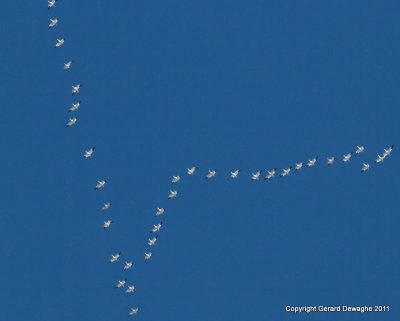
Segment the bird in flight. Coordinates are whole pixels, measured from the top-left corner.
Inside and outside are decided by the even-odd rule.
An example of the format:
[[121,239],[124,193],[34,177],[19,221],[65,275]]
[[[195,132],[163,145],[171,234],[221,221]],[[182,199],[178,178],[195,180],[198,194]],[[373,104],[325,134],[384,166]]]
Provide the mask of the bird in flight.
[[275,168],[269,171],[267,171],[267,174],[265,178],[263,179],[268,180],[269,180],[275,177],[275,176],[277,169]]
[[84,155],[85,158],[91,158],[94,152],[95,148],[96,147],[93,147],[88,150],[85,150]]
[[132,316],[136,315],[139,311],[139,308],[131,308],[130,312],[129,312],[128,316]]
[[286,169],[283,169],[282,174],[281,172],[280,177],[285,177],[289,175],[291,170],[292,166],[290,166]]
[[318,156],[315,157],[307,162],[307,167],[310,167],[315,166],[316,163],[318,159]]
[[180,181],[180,177],[178,174],[177,176],[173,176],[172,181],[171,179],[171,183],[173,183],[174,184],[179,182]]
[[231,171],[230,176],[231,179],[235,179],[238,178],[239,174],[241,171],[241,169],[237,169],[233,171]]
[[72,117],[74,118],[70,118],[66,126],[68,129],[68,127],[72,127],[72,126],[76,125],[78,118],[79,117]]
[[168,197],[168,199],[172,199],[177,197],[178,193],[176,190],[170,190]]
[[112,263],[118,262],[119,259],[122,253],[120,252],[119,252],[115,254],[112,254],[110,260],[107,262]]
[[126,279],[122,280],[119,280],[116,286],[114,287],[116,288],[120,288],[124,287],[126,283]]
[[50,23],[48,27],[50,29],[56,27],[59,22],[59,18],[54,18],[52,19],[51,17],[50,22]]
[[64,64],[63,68],[65,71],[70,69],[71,68],[74,61],[72,60],[69,61],[65,63]]
[[57,48],[59,48],[63,46],[65,42],[66,39],[64,38],[60,38],[62,39],[57,39],[55,46]]
[[106,184],[107,180],[103,179],[103,180],[98,181],[97,185],[95,186],[95,190],[100,190],[98,189],[104,188],[105,184]]
[[206,175],[205,179],[210,179],[216,176],[216,171],[214,170],[209,170],[207,175]]
[[345,163],[350,161],[353,154],[353,152],[351,152],[347,154],[343,156],[342,162],[343,161]]
[[148,246],[154,246],[158,238],[158,236],[156,236],[148,240]]
[[149,253],[145,253],[144,260],[146,261],[151,259],[152,255],[152,254],[150,251]]
[[161,222],[155,225],[153,225],[153,227],[151,231],[151,233],[154,233],[159,232],[162,226],[162,220]]
[[356,149],[355,153],[358,154],[363,153],[365,149],[364,146],[357,146]]
[[135,286],[134,285],[130,286],[128,284],[127,290],[124,292],[129,293],[133,293],[135,290]]
[[126,271],[132,268],[133,267],[133,263],[131,262],[125,262],[124,269],[124,271]]
[[187,174],[190,175],[194,175],[194,174],[197,169],[197,168],[198,167],[194,166],[190,168],[187,168]]
[[327,164],[328,166],[332,166],[334,163],[336,159],[336,157],[328,157],[327,160]]
[[260,177],[262,170],[258,170],[256,173],[252,173],[251,180],[256,181],[258,181]]
[[78,110],[81,104],[81,101],[79,101],[75,103],[72,103],[71,107],[69,108],[68,112],[72,112]]
[[164,208],[160,208],[158,206],[155,214],[157,216],[163,215],[165,211],[165,209]]
[[298,171],[302,169],[304,165],[304,163],[302,162],[298,163],[296,163],[295,166],[295,170]]
[[103,222],[103,226],[104,230],[108,229],[110,227],[113,222],[112,220],[108,220]]
[[362,173],[369,171],[370,167],[370,165],[365,163],[364,162],[361,170]]
[[101,209],[102,211],[106,211],[109,210],[112,204],[113,203],[107,202],[109,203],[104,203]]
[[48,9],[54,8],[56,5],[56,0],[48,0]]
[[82,87],[84,87],[80,84],[76,84],[78,85],[72,86],[72,95],[75,95],[79,93],[81,88]]

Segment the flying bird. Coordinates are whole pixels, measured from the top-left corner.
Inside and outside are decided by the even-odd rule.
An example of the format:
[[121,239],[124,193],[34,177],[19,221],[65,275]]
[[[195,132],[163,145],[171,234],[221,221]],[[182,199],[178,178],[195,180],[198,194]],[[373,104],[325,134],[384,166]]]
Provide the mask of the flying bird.
[[145,253],[144,259],[146,260],[144,261],[150,260],[152,256],[152,254],[150,251],[149,253]]
[[72,95],[75,95],[79,93],[81,88],[82,87],[84,86],[80,84],[76,84],[78,85],[72,86]]
[[155,233],[160,231],[161,228],[163,223],[162,224],[162,220],[161,222],[155,225],[153,225],[153,227],[151,231],[151,233]]
[[139,308],[131,308],[130,312],[129,312],[128,316],[132,316],[136,315],[139,311]]
[[283,169],[282,174],[281,172],[280,177],[284,177],[289,175],[292,168],[292,166],[290,166],[286,169]]
[[55,46],[57,48],[59,48],[63,46],[65,42],[66,39],[64,38],[60,38],[62,39],[57,39]]
[[50,19],[50,23],[48,27],[48,29],[54,28],[59,22],[59,18],[53,18],[55,19]]
[[176,190],[170,190],[169,192],[168,199],[172,199],[177,197],[178,193]]
[[363,165],[361,171],[362,173],[365,172],[369,171],[370,167],[370,165],[368,164],[363,163]]
[[104,221],[103,226],[104,230],[108,229],[111,225],[113,222],[112,220],[106,220],[108,221]]
[[72,65],[74,62],[75,61],[71,60],[65,63],[64,64],[63,68],[65,71],[70,69],[72,66]]
[[386,156],[382,155],[383,156],[379,155],[378,155],[374,162],[377,163],[382,163],[385,159]]
[[130,286],[128,284],[128,286],[125,292],[128,293],[133,293],[135,290],[135,286],[134,285]]
[[133,267],[133,263],[131,262],[125,262],[124,269],[124,271],[126,271],[132,268]]
[[109,210],[112,204],[113,203],[107,202],[109,203],[104,203],[101,209],[102,211],[106,211]]
[[328,157],[327,160],[327,164],[328,166],[332,166],[334,163],[336,159],[336,157]]
[[263,179],[267,180],[271,179],[275,176],[277,169],[275,168],[271,170],[266,172],[268,173],[267,174],[265,178]]
[[121,252],[117,252],[119,253],[113,254],[111,255],[111,259],[107,262],[112,263],[118,262],[119,259],[122,253]]
[[355,153],[358,154],[363,153],[365,149],[364,146],[357,146],[356,149]]
[[350,161],[353,154],[353,152],[351,152],[347,154],[343,156],[343,157],[342,161],[344,162],[348,162]]
[[148,246],[150,246],[150,247],[155,245],[156,241],[157,243],[158,236],[156,236],[148,240]]
[[216,176],[216,171],[214,170],[209,170],[207,175],[206,175],[205,179],[210,179]]
[[235,179],[238,178],[239,174],[241,171],[241,169],[237,169],[233,171],[231,171],[230,176],[231,179]]
[[257,179],[258,181],[261,174],[262,170],[258,170],[256,173],[252,173],[251,178],[251,180],[256,181]]
[[54,8],[56,5],[56,0],[48,0],[48,9]]
[[307,167],[310,167],[315,166],[316,163],[318,159],[318,156],[315,157],[307,162]]
[[157,210],[155,214],[157,216],[163,215],[165,211],[164,208],[161,208],[157,207]]
[[295,170],[298,171],[302,169],[304,165],[304,163],[302,162],[298,163],[296,163],[295,166]]
[[79,101],[75,103],[72,103],[72,105],[69,109],[68,112],[72,112],[79,109],[80,105],[81,105],[81,101]]
[[91,158],[94,152],[95,148],[96,147],[93,147],[88,150],[85,150],[84,155],[85,158]]
[[177,176],[173,176],[171,182],[172,183],[174,184],[179,182],[180,181],[180,177],[178,174]]
[[76,125],[78,118],[79,117],[72,117],[74,118],[70,118],[66,126],[68,129],[68,127],[72,127],[72,126]]
[[384,151],[383,156],[385,157],[390,156],[394,148],[394,145],[390,146],[388,149],[384,149]]
[[103,180],[98,181],[97,185],[95,186],[95,190],[100,190],[98,189],[104,188],[105,184],[106,184],[107,180],[103,179]]
[[126,282],[126,279],[122,280],[119,280],[116,286],[115,285],[116,290],[117,288],[121,288],[125,286]]
[[187,168],[187,174],[190,175],[194,175],[194,174],[197,169],[197,168],[198,167],[194,166],[190,168]]

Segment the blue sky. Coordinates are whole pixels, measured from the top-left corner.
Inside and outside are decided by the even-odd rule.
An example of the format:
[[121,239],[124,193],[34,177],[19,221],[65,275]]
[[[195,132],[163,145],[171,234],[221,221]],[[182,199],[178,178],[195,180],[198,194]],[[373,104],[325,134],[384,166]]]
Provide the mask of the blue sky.
[[[2,156],[0,248],[2,278],[0,319],[10,321],[124,320],[131,306],[140,306],[140,319],[173,321],[316,320],[398,320],[399,284],[399,180],[397,151],[381,165],[361,176],[361,162],[371,162],[386,146],[398,144],[400,28],[398,1],[288,1],[284,3],[276,1],[119,1],[58,0],[57,8],[48,12],[45,1],[15,1],[7,3],[0,12],[2,48],[0,52],[2,112],[0,121]],[[359,315],[327,314],[296,315],[283,312],[286,305],[391,305],[391,313]],[[318,155],[322,161],[314,168],[269,182],[251,182],[248,177],[253,170],[285,167]],[[163,227],[151,262],[143,264],[143,254],[157,205],[166,207]],[[65,129],[71,99],[70,86],[80,81],[84,86],[78,99],[82,100],[77,127]],[[176,201],[167,201],[170,177],[193,165],[200,167],[196,177],[184,177],[177,187],[180,194]],[[338,163],[330,169],[322,162],[327,156],[341,156],[362,144],[367,150],[348,164]],[[122,260],[133,259],[137,266],[131,271],[122,273],[122,265],[107,265],[110,254],[122,250]],[[112,287],[125,275],[138,288],[130,298]],[[227,176],[232,168],[242,168],[242,177],[233,183]],[[203,178],[209,167],[219,171],[215,180],[206,182]],[[95,192],[92,188],[101,177],[109,180],[105,189]],[[96,145],[94,159],[83,160],[82,151]],[[62,63],[71,58],[76,62],[68,74],[62,70]],[[60,26],[48,31],[49,17],[60,17]],[[111,217],[116,223],[104,233],[101,222]],[[66,37],[66,45],[58,50],[54,48],[56,37]],[[99,210],[105,201],[114,203],[107,215]]]

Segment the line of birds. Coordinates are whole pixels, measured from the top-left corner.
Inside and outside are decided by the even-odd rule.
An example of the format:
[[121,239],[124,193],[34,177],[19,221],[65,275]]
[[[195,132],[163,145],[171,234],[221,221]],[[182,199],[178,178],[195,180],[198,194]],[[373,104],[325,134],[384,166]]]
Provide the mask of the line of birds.
[[[126,287],[125,293],[129,294],[134,293],[136,288],[135,285],[127,285],[127,279],[118,280],[118,281],[114,288],[118,289]],[[75,85],[72,85],[71,92],[73,97],[78,95],[83,86],[83,85],[79,83]],[[80,107],[82,102],[80,99],[79,101],[73,102],[71,106],[68,110],[68,113],[72,113],[77,111]],[[55,17],[50,19],[50,22],[47,29],[52,29],[59,25],[61,18]],[[64,46],[66,41],[66,37],[56,38],[55,48],[60,48]],[[66,126],[68,128],[75,126],[78,120],[78,116],[75,116],[68,119]],[[91,147],[90,149],[84,151],[83,156],[87,159],[92,158],[95,151],[95,147]],[[99,190],[104,188],[107,182],[106,178],[98,181],[95,187],[95,190]],[[63,70],[67,71],[71,69],[74,63],[74,60],[67,60],[63,66]],[[112,254],[109,263],[117,263],[121,255],[121,251],[115,254]],[[139,307],[132,307],[127,316],[135,316],[139,311]],[[55,8],[57,4],[57,0],[48,0],[48,10]],[[132,261],[126,262],[123,269],[125,271],[132,269],[134,265]],[[105,202],[100,210],[105,211],[110,209],[112,204],[111,202]],[[109,228],[113,222],[110,218],[109,220],[104,221],[103,226],[105,230]],[[156,236],[149,240],[149,244],[154,245],[158,237]],[[161,228],[160,224],[157,231]],[[150,253],[147,259],[151,257]]]
[[[147,242],[148,249],[144,254],[144,261],[149,261],[153,256],[152,249],[158,240],[161,229],[163,225],[163,221],[159,221],[158,223],[154,224],[150,231],[151,236]],[[300,162],[282,169],[278,176],[282,178],[288,176],[293,171],[299,171],[305,168],[315,167],[319,160],[317,156],[305,162]],[[115,286],[116,289],[125,289],[125,293],[130,294],[134,293],[136,289],[135,285],[129,285],[126,278],[118,280]],[[353,156],[363,153],[365,150],[364,146],[357,146],[355,150],[343,155],[342,162],[346,163],[350,162]],[[392,153],[394,145],[384,149],[383,153],[378,155],[374,162],[376,164],[382,163]],[[266,171],[266,175],[264,176],[264,180],[271,180],[279,173],[276,167]],[[107,262],[114,264],[120,261],[123,252],[118,252],[112,255]],[[71,92],[74,97],[79,94],[83,84],[78,83],[72,86]],[[93,157],[95,151],[95,147],[91,147],[82,154],[85,159],[89,159]],[[255,172],[251,173],[250,180],[257,181],[261,179],[263,170],[258,170]],[[235,169],[229,172],[230,179],[238,179],[243,169]],[[217,174],[216,169],[209,169],[204,178],[208,180],[215,178]],[[80,107],[82,102],[80,101],[73,102],[68,111],[70,113],[77,111]],[[103,189],[107,183],[107,179],[100,179],[93,189],[97,190]],[[53,29],[60,23],[60,18],[51,18],[48,28]],[[187,176],[194,176],[198,169],[197,165],[186,169]],[[167,199],[171,200],[178,197],[178,191],[174,189],[170,189]],[[56,40],[55,48],[62,48],[65,44],[66,38],[63,37]],[[69,118],[66,127],[71,127],[77,124],[78,116]],[[74,64],[74,60],[70,60],[64,63],[63,70],[66,71],[70,70]],[[126,261],[123,267],[123,271],[131,270],[134,266],[133,261]],[[326,158],[326,164],[332,167],[338,158],[333,156]],[[112,219],[108,219],[103,222],[103,229],[108,230],[114,222]],[[165,214],[165,207],[157,207],[155,213],[156,218]],[[105,202],[101,208],[102,213],[111,209],[112,202]],[[181,182],[181,175],[173,175],[171,181],[172,185]],[[128,316],[135,316],[139,311],[139,307],[131,307]],[[369,171],[371,167],[369,163],[362,163],[361,173]],[[48,0],[48,9],[56,8],[57,0]]]

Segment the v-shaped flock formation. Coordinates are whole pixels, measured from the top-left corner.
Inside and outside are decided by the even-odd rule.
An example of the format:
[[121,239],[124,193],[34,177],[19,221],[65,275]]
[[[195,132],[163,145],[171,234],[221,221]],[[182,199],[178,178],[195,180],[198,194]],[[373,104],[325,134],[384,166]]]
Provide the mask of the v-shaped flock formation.
[[[263,180],[268,181],[278,175],[282,178],[289,176],[293,171],[297,172],[305,168],[310,168],[316,166],[320,158],[316,156],[305,162],[300,162],[290,166],[283,168],[278,172],[278,168],[272,168],[267,170]],[[163,221],[159,221],[153,225],[150,231],[151,235],[147,242],[148,251],[144,253],[144,260],[147,261],[153,257],[153,248],[158,240],[160,231],[163,225]],[[125,293],[130,294],[134,293],[136,289],[135,285],[129,284],[126,278],[118,280],[115,286],[116,289],[125,289]],[[344,155],[340,160],[344,163],[349,163],[354,155],[358,155],[364,152],[364,146],[357,146],[355,150]],[[384,149],[383,153],[378,155],[374,162],[376,164],[382,163],[393,152],[394,145]],[[226,171],[226,177],[235,180],[242,176],[242,169],[237,168],[231,171]],[[259,169],[249,174],[248,178],[254,181],[259,181],[264,170]],[[119,252],[113,253],[108,261],[111,265],[119,262],[123,252]],[[82,102],[79,100],[72,103],[67,112],[74,113],[79,110]],[[71,86],[71,92],[73,97],[78,95],[83,86],[82,84],[78,83]],[[217,172],[215,169],[208,169],[204,177],[206,180],[215,179]],[[94,155],[95,147],[91,147],[83,152],[84,159],[91,159]],[[134,263],[130,260],[126,260],[120,271],[128,271],[134,267]],[[99,179],[94,189],[99,190],[105,188],[108,179]],[[60,19],[56,17],[50,18],[49,29],[54,29],[60,23]],[[196,165],[186,169],[187,176],[193,176],[199,171]],[[78,120],[78,116],[69,118],[66,127],[70,128],[76,125]],[[69,59],[63,65],[64,72],[70,70],[74,64],[74,60]],[[328,167],[333,166],[338,158],[334,156],[326,157],[326,163]],[[66,37],[56,39],[55,47],[60,48],[65,45]],[[178,191],[175,189],[170,189],[167,199],[174,199],[178,197]],[[157,217],[164,215],[166,209],[161,206],[156,208],[155,215]],[[103,222],[103,226],[104,230],[109,229],[114,222],[111,218]],[[182,179],[180,175],[174,175],[171,180],[171,184],[175,185],[179,183]],[[131,307],[127,316],[135,316],[139,311],[139,307]],[[112,202],[105,202],[101,209],[103,212],[111,210]],[[370,170],[371,166],[369,163],[363,163],[360,171],[364,173]],[[57,0],[48,0],[48,10],[55,8],[57,4]]]

